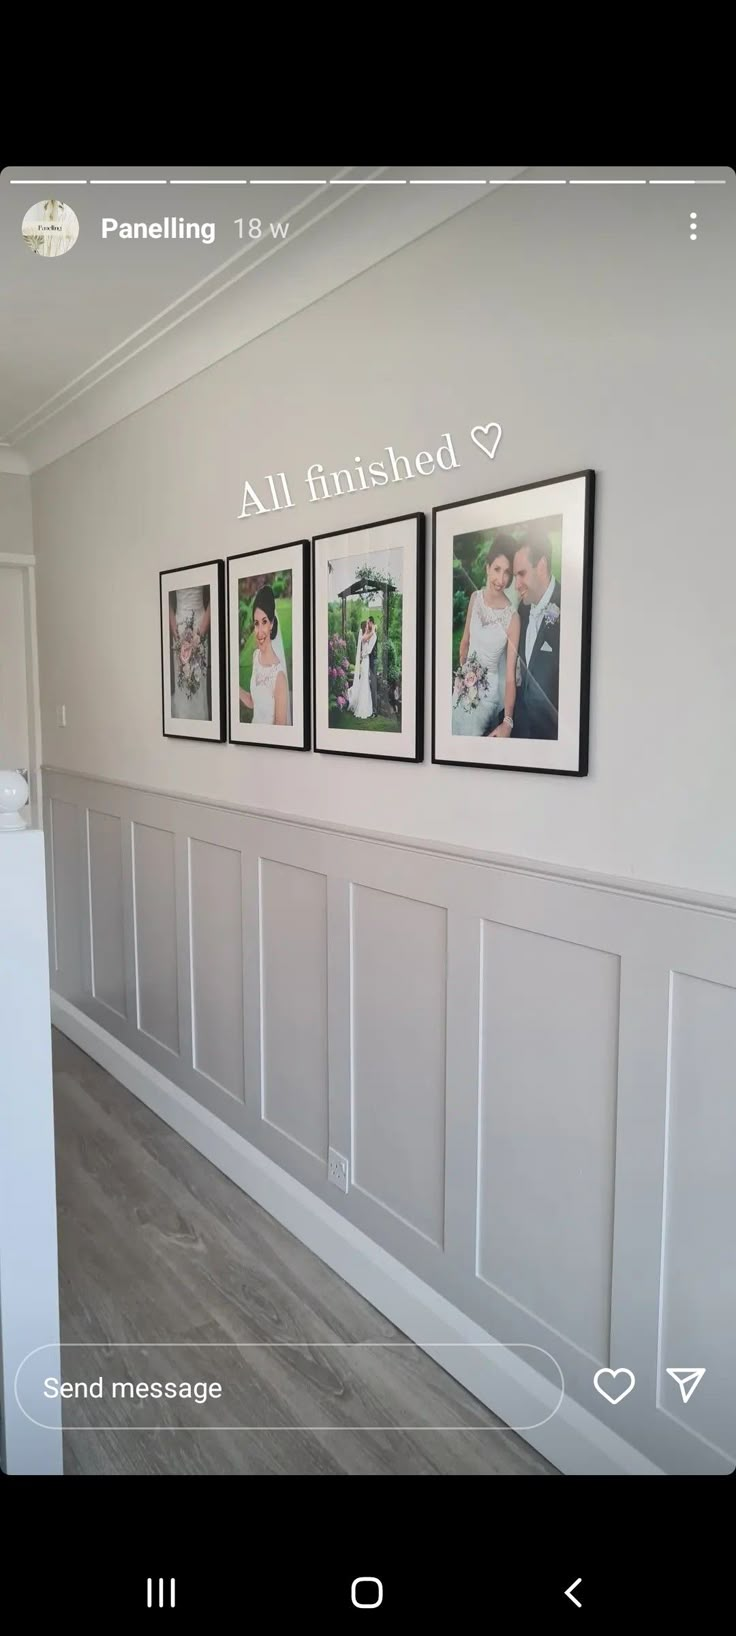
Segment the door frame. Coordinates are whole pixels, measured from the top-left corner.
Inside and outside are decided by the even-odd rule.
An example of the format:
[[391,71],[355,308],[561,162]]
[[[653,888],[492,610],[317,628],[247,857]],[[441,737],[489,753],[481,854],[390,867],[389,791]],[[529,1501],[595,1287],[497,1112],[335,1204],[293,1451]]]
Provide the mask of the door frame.
[[28,728],[29,766],[27,770],[30,796],[29,802],[31,828],[41,828],[43,811],[41,781],[42,749],[36,603],[36,554],[0,552],[0,588],[2,584],[2,571],[6,568],[20,568],[23,572],[23,599],[26,666],[26,691],[28,707]]

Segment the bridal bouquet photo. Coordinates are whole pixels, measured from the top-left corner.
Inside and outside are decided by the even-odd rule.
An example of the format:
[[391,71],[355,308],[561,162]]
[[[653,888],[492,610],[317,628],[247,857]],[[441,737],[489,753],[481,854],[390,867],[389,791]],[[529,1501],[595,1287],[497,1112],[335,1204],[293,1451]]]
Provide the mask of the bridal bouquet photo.
[[488,667],[481,662],[476,653],[470,653],[465,663],[459,667],[455,673],[453,693],[453,701],[469,712],[475,710],[481,702],[488,686]]
[[162,675],[162,724],[164,736],[222,742],[226,733],[225,654],[224,561],[216,560],[160,571],[161,665]]
[[206,676],[208,661],[206,643],[202,643],[200,636],[194,629],[194,613],[188,616],[182,629],[173,643],[177,667],[177,684],[190,700],[197,692]]

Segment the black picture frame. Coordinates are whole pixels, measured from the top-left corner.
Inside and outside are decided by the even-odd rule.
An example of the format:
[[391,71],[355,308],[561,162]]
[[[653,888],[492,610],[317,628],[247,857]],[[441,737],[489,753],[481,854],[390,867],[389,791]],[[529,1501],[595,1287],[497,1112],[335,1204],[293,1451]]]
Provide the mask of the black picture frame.
[[[595,486],[596,473],[592,468],[585,469],[453,502],[432,509],[432,607],[431,680],[432,700],[431,758],[433,764],[480,768],[484,770],[546,774],[557,776],[585,777],[589,770],[590,691],[592,642],[592,610]],[[543,765],[544,751],[539,749],[537,763],[521,764],[508,760],[471,761],[438,752],[438,519],[447,513],[525,495],[537,490],[554,489],[574,483],[583,485],[581,516],[580,562],[579,685],[576,703],[577,713],[576,755],[574,766]],[[550,739],[528,737],[520,742],[540,746],[558,742]],[[512,523],[501,524],[489,522],[488,527],[513,527]],[[564,585],[564,558],[563,554],[562,584]],[[513,737],[502,742],[513,743]]]
[[[225,608],[225,559],[209,559],[202,562],[161,570],[159,574],[159,604],[162,731],[165,737],[201,743],[222,743],[226,737],[225,667],[226,663]],[[175,717],[172,710],[167,708],[167,693],[172,694],[173,672],[172,648],[168,635],[168,598],[180,587],[165,583],[186,577],[190,581],[200,575],[199,584],[208,588],[210,601],[210,663],[209,667],[210,715],[206,723]],[[215,611],[214,622],[212,616],[213,600]],[[172,725],[178,719],[180,724],[177,728]],[[206,578],[202,579],[203,571],[208,571]],[[204,729],[197,732],[197,725]]]
[[[424,760],[425,664],[426,531],[426,518],[423,512],[410,512],[396,517],[382,518],[313,536],[312,609],[313,643],[313,746],[316,753],[363,757],[413,765]],[[317,660],[319,637],[317,598],[321,575],[318,559],[323,543],[406,524],[414,523],[415,572],[412,579],[412,590],[416,604],[413,622],[415,649],[414,705],[412,729],[409,735],[410,753],[354,747],[350,745],[324,742],[325,731],[340,733],[334,728],[321,729],[318,717],[320,691],[317,678]]]
[[[273,748],[284,750],[309,751],[311,747],[312,719],[311,688],[311,541],[307,538],[300,538],[268,547],[254,547],[249,551],[233,554],[227,558],[227,606],[228,656],[227,672],[228,742],[242,747]],[[244,730],[254,725],[234,721],[233,698],[233,665],[240,663],[239,634],[237,650],[233,655],[233,605],[232,601],[233,565],[245,562],[271,558],[288,552],[298,554],[301,579],[300,641],[302,650],[299,670],[302,692],[299,725],[293,723],[287,728],[270,728],[270,732],[282,735],[291,731],[292,738],[266,738],[256,730],[249,734]],[[292,606],[292,645],[295,613]],[[244,577],[236,573],[234,578]]]

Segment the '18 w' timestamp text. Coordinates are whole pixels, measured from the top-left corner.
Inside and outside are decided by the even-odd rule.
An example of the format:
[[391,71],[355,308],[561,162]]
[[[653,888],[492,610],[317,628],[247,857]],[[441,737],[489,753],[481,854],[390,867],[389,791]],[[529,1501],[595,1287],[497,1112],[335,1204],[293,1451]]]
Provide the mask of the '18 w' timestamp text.
[[264,223],[260,218],[254,217],[247,220],[243,218],[236,218],[234,224],[238,231],[239,238],[257,241],[269,235],[275,240],[285,240],[289,230],[290,222]]

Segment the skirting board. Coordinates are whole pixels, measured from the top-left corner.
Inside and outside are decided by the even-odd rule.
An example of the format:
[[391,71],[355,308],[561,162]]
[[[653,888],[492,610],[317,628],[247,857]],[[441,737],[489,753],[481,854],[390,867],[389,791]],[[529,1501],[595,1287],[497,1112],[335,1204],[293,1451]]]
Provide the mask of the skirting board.
[[[493,1337],[258,1150],[63,997],[51,993],[52,1023],[154,1112],[337,1273],[411,1340],[424,1349],[493,1413],[505,1421],[503,1375],[507,1375],[510,1395],[517,1402],[520,1393],[538,1405],[540,1425],[523,1430],[524,1440],[566,1475],[661,1475],[659,1468],[566,1395],[553,1413],[560,1392],[511,1351],[500,1350],[491,1367],[485,1348],[498,1345]],[[453,1346],[451,1357],[431,1350],[433,1345]]]

